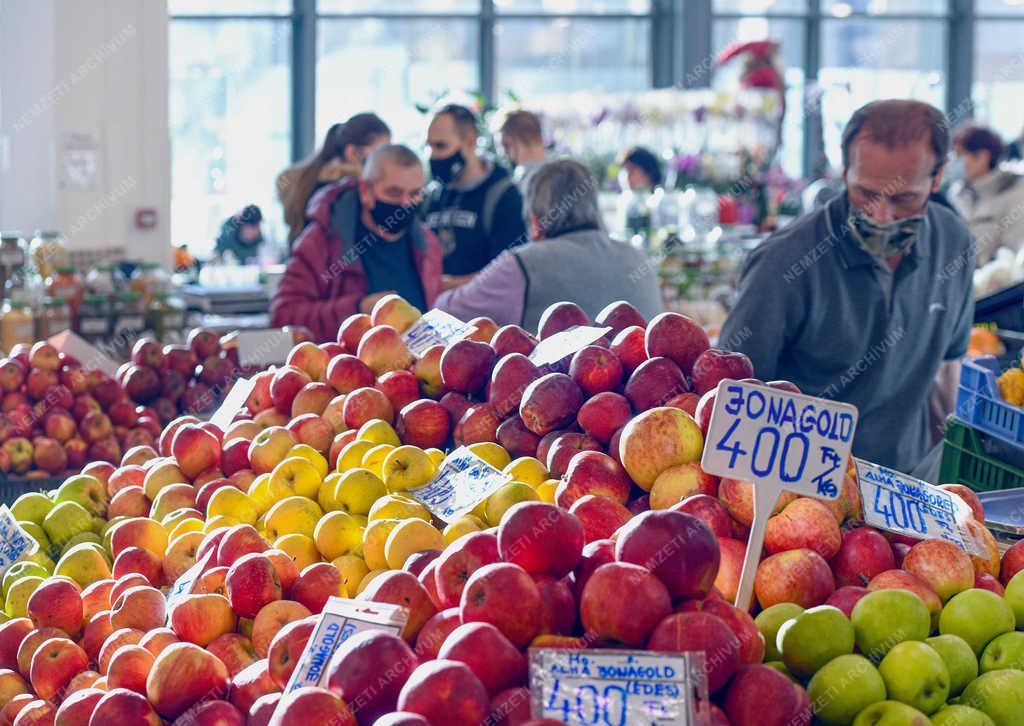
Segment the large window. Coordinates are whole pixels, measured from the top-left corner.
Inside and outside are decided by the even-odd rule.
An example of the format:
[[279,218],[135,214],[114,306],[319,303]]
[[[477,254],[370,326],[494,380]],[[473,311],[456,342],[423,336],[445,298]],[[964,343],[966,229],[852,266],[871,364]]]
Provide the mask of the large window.
[[974,116],[983,119],[1008,141],[1019,137],[1024,129],[1024,108],[1020,102],[1024,87],[1024,4],[1018,0],[976,0],[979,16],[974,29],[974,45],[975,51],[972,95]]

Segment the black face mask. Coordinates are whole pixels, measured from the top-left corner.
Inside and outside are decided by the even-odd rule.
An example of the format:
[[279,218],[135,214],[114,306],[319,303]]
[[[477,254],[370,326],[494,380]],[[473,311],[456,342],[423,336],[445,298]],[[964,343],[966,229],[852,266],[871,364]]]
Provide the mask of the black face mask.
[[374,206],[370,211],[371,218],[381,231],[391,234],[399,235],[405,232],[416,217],[419,205],[417,204],[404,205],[389,203],[377,199]]
[[438,159],[430,159],[430,166],[432,177],[439,182],[443,184],[450,183],[459,177],[465,168],[465,159],[460,150],[456,150],[454,153],[447,157]]

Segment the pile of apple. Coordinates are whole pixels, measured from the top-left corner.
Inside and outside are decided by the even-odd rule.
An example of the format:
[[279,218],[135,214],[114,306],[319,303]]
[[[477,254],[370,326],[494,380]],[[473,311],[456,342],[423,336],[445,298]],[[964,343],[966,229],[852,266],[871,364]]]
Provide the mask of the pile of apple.
[[31,346],[19,344],[0,363],[0,471],[32,477],[53,476],[79,470],[88,461],[119,461],[124,451],[134,446],[154,443],[163,428],[158,415],[152,408],[134,403],[120,384],[99,370],[87,369],[82,362],[60,352],[47,342],[38,342]]

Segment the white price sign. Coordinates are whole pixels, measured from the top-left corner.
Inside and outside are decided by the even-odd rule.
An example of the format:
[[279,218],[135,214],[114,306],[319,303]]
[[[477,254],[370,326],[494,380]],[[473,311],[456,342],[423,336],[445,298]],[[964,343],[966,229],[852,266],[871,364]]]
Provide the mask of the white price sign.
[[236,337],[239,360],[239,365],[244,367],[280,364],[285,362],[293,346],[292,332],[280,329],[266,329],[264,330],[239,330]]
[[467,324],[447,313],[438,309],[432,309],[424,314],[407,330],[402,334],[402,338],[410,352],[417,358],[421,357],[427,350],[435,345],[445,346],[469,335],[477,328]]
[[462,445],[446,457],[432,481],[422,487],[408,491],[410,495],[422,503],[433,514],[443,521],[448,522],[468,512],[502,486],[512,480],[511,476],[503,473]]
[[35,541],[26,533],[22,530],[10,509],[5,505],[0,505],[0,577],[24,555],[32,549]]
[[552,365],[559,362],[598,340],[610,331],[611,327],[576,326],[556,334],[539,342],[528,358],[538,367]]
[[876,528],[921,539],[944,539],[957,545],[967,553],[981,557],[988,556],[983,546],[977,542],[965,524],[973,516],[968,505],[954,494],[912,477],[860,459],[855,460],[865,523]]
[[166,595],[166,609],[169,619],[171,609],[185,597],[192,593],[196,580],[204,573],[216,550],[212,549],[201,559],[197,561],[179,577]]
[[65,330],[51,337],[47,341],[60,352],[78,359],[86,371],[97,369],[111,377],[116,376],[119,365],[100,350],[70,330]]
[[231,424],[235,416],[245,403],[255,384],[254,379],[240,378],[235,383],[215,413],[210,417],[210,421],[223,431]]
[[673,653],[646,651],[546,649],[530,649],[530,686],[533,717],[555,719],[570,726],[586,724],[604,724],[615,726],[672,724],[690,726],[697,724],[696,703],[707,702],[707,683],[703,653]]
[[707,473],[753,482],[754,516],[736,602],[738,607],[748,610],[753,590],[753,582],[763,543],[766,523],[781,493],[789,491],[805,496],[834,500],[840,495],[856,427],[858,412],[854,406],[756,384],[725,379],[719,383],[700,465]]

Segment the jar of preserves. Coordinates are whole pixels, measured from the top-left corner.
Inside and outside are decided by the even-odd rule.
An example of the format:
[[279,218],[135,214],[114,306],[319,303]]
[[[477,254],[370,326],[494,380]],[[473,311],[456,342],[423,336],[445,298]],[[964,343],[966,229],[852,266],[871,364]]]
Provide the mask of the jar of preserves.
[[59,231],[49,230],[38,230],[30,243],[29,250],[32,265],[42,279],[47,279],[57,267],[68,266],[70,262],[69,258],[67,241]]
[[20,343],[28,345],[32,345],[35,341],[35,322],[30,306],[23,302],[7,300],[0,309],[0,345],[4,350],[9,352],[14,346]]
[[140,262],[132,274],[130,282],[132,291],[142,295],[144,305],[148,306],[157,292],[169,292],[170,281],[157,262]]
[[70,308],[73,316],[77,310],[85,291],[84,282],[72,266],[58,268],[47,280],[46,287],[46,294],[51,297],[65,300]]
[[26,261],[26,254],[27,244],[18,231],[6,231],[0,233],[0,266],[10,271],[24,266]]
[[110,336],[111,316],[111,309],[110,300],[108,296],[89,293],[84,295],[77,311],[77,331],[83,338],[92,342],[103,342],[109,340]]
[[61,298],[53,297],[46,297],[42,304],[42,309],[37,321],[37,329],[38,339],[45,340],[58,333],[68,330],[72,327],[72,316],[71,309],[67,301]]
[[116,345],[119,339],[126,339],[129,347],[136,337],[142,334],[146,327],[145,310],[142,305],[142,296],[134,292],[121,292],[114,295],[111,334]]
[[91,293],[113,297],[119,290],[123,290],[127,282],[123,274],[117,265],[113,263],[102,263],[97,265],[87,274],[85,282],[87,290]]
[[185,306],[182,300],[165,291],[158,291],[154,295],[148,309],[149,325],[157,339],[162,342],[170,342],[171,334],[183,331],[185,327]]

